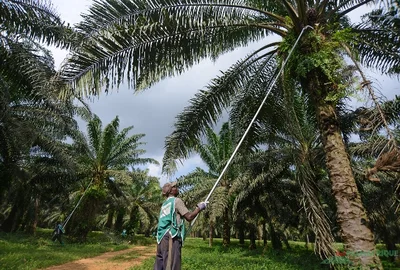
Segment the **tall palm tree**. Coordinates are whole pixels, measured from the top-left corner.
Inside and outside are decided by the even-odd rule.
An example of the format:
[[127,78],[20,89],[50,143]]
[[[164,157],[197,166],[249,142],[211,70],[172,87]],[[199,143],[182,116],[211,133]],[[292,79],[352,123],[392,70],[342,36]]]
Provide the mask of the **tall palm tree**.
[[[0,123],[0,163],[4,164],[5,169],[0,172],[4,173],[0,184],[2,188],[0,194],[7,189],[7,185],[12,181],[12,176],[18,172],[18,160],[29,155],[31,147],[46,147],[48,151],[52,148],[50,141],[54,140],[54,142],[64,139],[70,133],[78,128],[73,116],[75,108],[70,101],[58,101],[56,92],[48,83],[55,74],[53,59],[49,51],[44,49],[38,44],[32,41],[22,41],[11,45],[10,51],[0,50],[2,61],[0,65],[0,89],[1,93],[0,104],[1,108]],[[58,148],[55,143],[54,149]]]
[[[248,87],[246,77],[262,78],[256,75],[277,57],[278,63],[282,63],[300,35],[304,33],[293,56],[285,69],[284,78],[300,86],[309,97],[309,105],[314,111],[320,131],[326,156],[326,162],[338,208],[337,214],[346,248],[353,251],[357,250],[374,251],[373,237],[369,228],[361,220],[367,219],[354,178],[343,140],[335,107],[341,99],[349,95],[349,84],[342,76],[344,65],[344,45],[356,51],[364,63],[379,62],[378,66],[383,69],[394,67],[398,62],[389,55],[381,54],[380,45],[382,40],[392,43],[387,37],[388,29],[380,28],[375,31],[351,25],[346,17],[351,11],[375,1],[363,0],[317,0],[313,1],[297,0],[269,1],[247,0],[190,0],[180,1],[103,0],[95,3],[84,17],[84,21],[77,26],[81,34],[86,38],[79,48],[73,51],[62,71],[62,77],[81,93],[97,94],[105,83],[107,87],[118,86],[126,75],[129,84],[138,89],[143,89],[166,77],[178,74],[206,57],[214,59],[223,53],[256,40],[261,40],[270,34],[278,35],[282,41],[274,42],[265,41],[265,45],[237,63],[221,76],[213,81],[206,90],[198,93],[184,113],[179,117],[176,130],[167,141],[166,152],[168,161],[186,158],[208,126],[216,121],[224,108],[228,108],[233,97]],[[356,263],[381,267],[378,256],[355,258]],[[165,169],[174,168],[173,162],[164,162]],[[367,51],[357,44],[363,43],[369,41]]]
[[[96,218],[104,206],[108,193],[119,189],[113,188],[121,182],[129,181],[128,172],[129,167],[137,165],[144,165],[149,163],[158,164],[156,160],[149,158],[141,158],[140,156],[145,153],[145,150],[138,148],[145,143],[139,141],[146,135],[140,134],[128,135],[134,126],[132,126],[119,130],[119,120],[118,116],[103,128],[102,123],[98,116],[89,115],[87,126],[87,136],[82,132],[77,133],[74,137],[73,147],[76,151],[77,161],[79,165],[79,173],[81,180],[89,187],[78,211],[71,221],[74,235],[84,241],[87,235],[95,225]],[[83,191],[77,193],[76,199],[79,199]]]
[[6,167],[2,170],[1,193],[6,190],[12,176],[19,167],[14,165],[18,156],[29,151],[31,140],[27,140],[27,134],[40,134],[42,128],[52,122],[60,127],[64,121],[65,129],[70,125],[73,111],[71,104],[68,100],[60,102],[56,98],[59,85],[51,86],[52,79],[55,75],[54,62],[50,52],[42,46],[43,42],[49,45],[66,48],[71,44],[67,39],[68,33],[72,33],[71,29],[64,26],[52,7],[47,2],[6,0],[0,2],[0,56],[2,60],[0,64],[0,149],[0,161]]
[[[48,2],[4,0],[0,4],[0,84],[0,191],[0,201],[7,200],[12,207],[2,224],[1,228],[6,231],[13,231],[20,228],[22,217],[27,217],[24,223],[31,225],[26,229],[33,232],[38,221],[39,203],[45,195],[44,190],[52,189],[57,181],[68,178],[67,174],[72,174],[72,164],[71,159],[65,151],[66,146],[61,142],[78,127],[73,117],[75,109],[70,100],[61,101],[57,99],[59,84],[52,82],[55,75],[54,60],[49,50],[43,47],[43,43],[64,48],[69,47],[68,35],[73,31],[64,26],[60,19]],[[53,170],[52,164],[64,165],[59,167],[59,171]],[[52,175],[51,180],[43,179]],[[27,212],[34,213],[31,217]]]

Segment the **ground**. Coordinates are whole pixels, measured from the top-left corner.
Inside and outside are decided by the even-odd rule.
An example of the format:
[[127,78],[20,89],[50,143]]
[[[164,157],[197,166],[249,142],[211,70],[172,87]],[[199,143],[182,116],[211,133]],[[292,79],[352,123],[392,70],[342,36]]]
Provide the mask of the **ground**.
[[136,246],[130,249],[113,252],[108,252],[96,257],[82,259],[64,264],[47,268],[45,270],[109,270],[126,270],[134,266],[142,263],[142,261],[150,257],[155,256],[156,246],[152,245],[153,246]]

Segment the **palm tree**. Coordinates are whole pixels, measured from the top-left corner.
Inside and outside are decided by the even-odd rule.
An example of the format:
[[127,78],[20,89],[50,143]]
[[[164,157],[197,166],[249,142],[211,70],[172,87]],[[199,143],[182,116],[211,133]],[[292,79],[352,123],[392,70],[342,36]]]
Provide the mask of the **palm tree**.
[[[252,232],[257,225],[257,221],[261,220],[264,226],[268,224],[272,245],[274,249],[282,249],[281,237],[284,231],[279,228],[281,224],[285,229],[290,226],[297,227],[298,219],[298,210],[300,206],[299,193],[299,185],[293,178],[291,174],[290,169],[283,160],[271,157],[271,153],[265,152],[252,154],[246,170],[241,175],[231,188],[237,195],[234,202],[233,207],[234,216],[252,223],[250,227],[250,234],[252,243],[250,248],[255,248],[255,237]],[[285,242],[288,248],[289,246],[287,239]],[[266,233],[264,229],[263,234]]]
[[[76,152],[77,160],[79,167],[79,173],[80,177],[88,188],[84,198],[78,211],[71,221],[74,235],[84,240],[95,224],[96,218],[104,206],[108,193],[114,190],[121,190],[114,187],[120,183],[129,181],[128,170],[130,166],[140,165],[149,163],[158,164],[156,160],[149,158],[141,158],[140,156],[146,151],[137,147],[145,143],[139,141],[146,135],[140,134],[128,135],[134,126],[127,127],[119,131],[119,118],[117,117],[103,129],[101,120],[95,115],[89,117],[87,127],[87,136],[81,132],[77,133],[74,137],[74,141],[73,146]],[[83,189],[75,195],[76,200],[82,196]]]
[[0,64],[0,153],[0,161],[4,167],[1,171],[2,176],[1,187],[1,193],[6,190],[11,181],[12,176],[18,171],[18,166],[15,166],[18,156],[29,151],[32,141],[26,139],[28,134],[39,134],[44,124],[48,126],[53,121],[59,125],[64,122],[65,128],[70,125],[73,111],[70,101],[57,102],[57,88],[51,86],[52,78],[55,74],[53,59],[50,52],[41,45],[44,41],[46,44],[66,48],[70,45],[67,32],[72,33],[72,30],[64,26],[52,7],[47,3],[35,1],[24,1],[6,0],[0,2],[0,56],[2,60]]
[[[213,81],[206,90],[198,93],[178,119],[176,130],[167,141],[165,169],[174,169],[174,161],[188,156],[208,126],[214,123],[236,95],[248,88],[249,76],[259,80],[267,79],[257,75],[276,58],[281,64],[300,35],[304,32],[292,58],[285,69],[284,79],[301,86],[301,90],[309,96],[309,106],[314,112],[319,127],[326,156],[326,162],[337,204],[337,214],[346,248],[353,251],[361,249],[367,251],[374,251],[373,237],[369,228],[360,221],[367,218],[354,178],[343,140],[335,107],[341,99],[349,95],[350,83],[341,76],[345,66],[343,59],[345,52],[342,46],[349,47],[358,53],[363,63],[379,62],[378,66],[383,69],[395,66],[398,61],[391,61],[392,57],[381,53],[380,46],[382,40],[390,42],[387,38],[388,29],[380,28],[375,31],[351,25],[345,17],[352,11],[374,1],[355,0],[321,1],[290,0],[278,1],[227,0],[143,1],[139,0],[125,1],[104,0],[95,3],[90,9],[83,22],[77,26],[81,34],[86,38],[79,48],[73,51],[62,71],[62,77],[81,93],[97,94],[105,83],[107,87],[118,86],[126,75],[129,84],[138,89],[143,89],[168,76],[179,74],[205,57],[214,58],[238,46],[244,46],[255,40],[261,40],[270,33],[281,37],[281,42],[269,42],[234,65],[221,76]],[[358,258],[361,265],[376,265],[381,269],[379,257],[373,256]],[[366,51],[359,44],[364,44],[365,40],[371,41]]]
[[[295,180],[301,191],[300,204],[315,235],[316,247],[315,251],[322,257],[333,256],[334,250],[332,245],[334,240],[331,231],[330,223],[324,210],[322,204],[320,188],[325,172],[323,153],[316,123],[311,111],[307,110],[307,98],[299,92],[289,92],[282,85],[278,84],[273,96],[263,108],[249,132],[244,142],[245,147],[250,148],[256,145],[263,145],[265,150],[248,157],[248,164],[259,164],[258,166],[269,168],[266,164],[277,161],[286,170],[292,172],[289,179]],[[257,102],[258,98],[265,91],[255,85],[250,93],[246,93],[243,97],[238,97],[233,103],[230,117],[235,130],[244,130],[253,117],[252,112],[247,109]],[[268,169],[262,170],[258,168],[258,174],[253,172],[253,177],[247,180],[250,184],[254,178],[255,183],[260,176],[263,180]],[[267,188],[264,196],[268,196],[270,192]],[[247,196],[252,196],[249,190]],[[259,188],[254,190],[259,193]]]
[[124,184],[121,188],[125,198],[115,209],[111,209],[111,211],[115,211],[117,214],[116,218],[115,229],[121,231],[122,227],[128,230],[128,233],[133,232],[143,233],[147,236],[150,236],[151,231],[155,229],[157,225],[157,220],[159,212],[159,206],[162,201],[162,197],[160,193],[159,181],[157,177],[149,176],[147,170],[134,169],[133,171],[128,174],[131,180]]
[[[30,225],[26,229],[33,233],[38,220],[40,200],[46,196],[44,190],[52,189],[58,180],[66,180],[72,173],[73,162],[65,149],[65,144],[61,142],[78,127],[73,117],[75,109],[70,100],[61,101],[57,99],[59,85],[52,82],[55,75],[54,62],[51,52],[43,47],[43,43],[65,48],[69,47],[68,35],[72,30],[64,26],[58,16],[49,4],[36,1],[12,1],[7,0],[0,3],[0,68],[0,178],[0,201],[6,200],[12,206],[1,227],[4,231],[13,231],[20,228],[22,217],[28,217],[23,222]],[[64,165],[59,167],[59,171],[53,170],[52,164]],[[51,180],[43,181],[48,176],[52,176]]]
[[[348,118],[354,125],[358,126],[357,133],[360,137],[360,141],[349,144],[350,153],[352,154],[355,173],[363,196],[362,198],[368,213],[370,225],[374,230],[376,239],[381,240],[386,244],[387,250],[397,250],[395,242],[399,237],[399,224],[400,220],[397,214],[400,208],[399,199],[400,184],[398,177],[400,170],[400,166],[395,149],[398,148],[399,138],[398,128],[400,105],[400,99],[397,95],[393,100],[386,101],[379,105],[371,108],[359,108],[350,114]],[[389,127],[389,137],[383,135],[383,133]],[[385,152],[388,147],[391,151]],[[394,261],[394,256],[390,258]]]
[[[194,204],[193,198],[201,199],[205,197],[217,179],[227,162],[232,153],[235,139],[233,130],[228,123],[224,123],[217,135],[211,128],[207,128],[205,142],[196,146],[196,150],[208,168],[207,172],[199,168],[180,179],[179,184],[184,188],[187,186],[191,187],[190,193],[186,192]],[[219,217],[222,222],[223,231],[222,233],[224,246],[230,245],[231,210],[230,211],[233,200],[230,189],[237,175],[237,171],[231,169],[221,180],[218,187],[215,192],[214,197],[210,202],[208,209],[211,214],[209,218],[210,226],[210,245],[212,245],[212,236],[214,225]]]

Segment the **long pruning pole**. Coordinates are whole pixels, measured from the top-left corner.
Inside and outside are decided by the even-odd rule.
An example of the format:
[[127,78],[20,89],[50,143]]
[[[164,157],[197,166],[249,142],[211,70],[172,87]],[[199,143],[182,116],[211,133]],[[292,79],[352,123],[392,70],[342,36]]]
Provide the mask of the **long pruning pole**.
[[62,226],[63,230],[64,229],[72,216],[75,211],[79,205],[85,194],[88,190],[93,181],[93,178],[90,182],[82,195],[79,200],[70,214],[63,223]]
[[[245,138],[250,129],[257,117],[261,110],[271,91],[277,80],[283,71],[286,64],[298,42],[303,34],[305,29],[310,28],[315,29],[311,26],[307,24],[302,30],[295,43],[289,52],[288,56],[287,57],[284,61],[278,73],[275,77],[270,86],[264,98],[255,114],[238,144],[237,145],[228,161],[222,171],[210,192],[206,198],[204,202],[208,202],[209,199],[217,186],[221,180],[225,172],[229,166]],[[191,221],[191,226],[193,226],[198,216],[198,215]]]

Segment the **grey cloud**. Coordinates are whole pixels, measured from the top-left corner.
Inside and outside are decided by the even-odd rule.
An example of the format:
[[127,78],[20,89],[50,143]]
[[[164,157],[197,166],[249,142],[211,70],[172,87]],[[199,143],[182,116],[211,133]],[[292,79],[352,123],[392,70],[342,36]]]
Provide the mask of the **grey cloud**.
[[93,100],[89,104],[93,112],[101,118],[104,124],[109,123],[117,114],[120,119],[120,127],[134,126],[133,133],[145,133],[146,137],[142,140],[147,142],[146,148],[148,155],[154,157],[163,155],[163,150],[165,137],[173,131],[173,125],[175,121],[175,117],[181,112],[198,90],[204,88],[212,78],[219,74],[221,70],[225,70],[237,60],[253,50],[254,45],[247,48],[241,48],[232,52],[222,56],[214,63],[208,60],[203,61],[182,75],[164,80],[146,91],[135,93],[133,89],[129,89],[125,86],[120,87],[120,89],[111,91],[108,95],[102,93],[100,97]]

